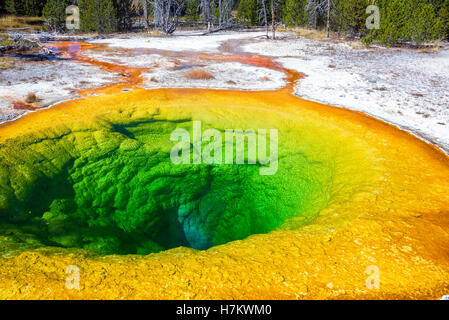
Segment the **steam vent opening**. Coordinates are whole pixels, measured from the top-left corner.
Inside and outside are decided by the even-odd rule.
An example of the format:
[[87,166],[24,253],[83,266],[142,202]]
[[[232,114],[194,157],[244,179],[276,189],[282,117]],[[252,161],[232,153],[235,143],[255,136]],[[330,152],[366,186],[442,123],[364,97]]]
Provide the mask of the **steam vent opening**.
[[[213,106],[207,110],[191,108],[148,108],[142,111],[137,108],[114,107],[103,114],[92,115],[82,120],[75,120],[80,114],[70,114],[71,120],[57,125],[48,120],[48,127],[4,140],[0,149],[0,167],[1,181],[0,208],[2,233],[13,235],[16,243],[22,242],[31,247],[48,247],[83,248],[102,254],[148,254],[182,246],[201,250],[257,234],[264,234],[280,228],[297,227],[311,222],[331,199],[337,178],[338,165],[345,163],[344,156],[336,160],[338,151],[348,155],[348,163],[363,152],[341,150],[341,134],[312,123],[292,120],[288,117],[274,118],[261,108],[260,114],[244,113],[242,109],[229,110],[226,120],[217,116]],[[248,150],[245,151],[245,164],[174,164],[169,156],[176,142],[169,140],[174,129],[184,129],[193,135],[193,121],[201,121],[203,131],[214,128],[224,134],[226,129],[279,129],[278,170],[274,175],[260,175],[261,164],[248,165]],[[357,173],[353,172],[345,181],[357,178]],[[267,154],[270,142],[267,136]],[[340,185],[339,190],[345,192],[344,187]]]

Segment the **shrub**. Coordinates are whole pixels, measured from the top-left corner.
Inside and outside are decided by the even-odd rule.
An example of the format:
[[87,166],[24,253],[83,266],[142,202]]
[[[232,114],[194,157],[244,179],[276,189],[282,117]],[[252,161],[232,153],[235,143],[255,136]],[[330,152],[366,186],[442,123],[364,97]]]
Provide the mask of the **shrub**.
[[257,25],[259,21],[258,12],[259,7],[258,4],[258,0],[240,0],[240,2],[238,6],[238,12],[237,16],[238,20],[245,24],[249,26],[256,25]]
[[446,0],[441,6],[438,13],[442,23],[442,37],[443,37],[449,40],[449,0]]
[[113,0],[79,0],[78,3],[80,11],[80,23],[81,31],[86,32],[92,32],[109,33],[113,32],[117,30],[117,14],[116,9],[114,5]]
[[371,4],[372,4],[371,0],[347,0],[338,2],[338,11],[341,12],[341,15],[337,15],[333,17],[334,22],[337,26],[340,31],[348,31],[353,36],[366,33],[368,31],[365,26],[367,17],[366,12],[366,8]]
[[25,102],[29,104],[34,103],[38,101],[38,99],[35,93],[29,93],[26,98],[25,101]]
[[25,5],[24,0],[5,0],[5,8],[7,12],[8,13],[14,15],[25,15]]
[[305,0],[286,0],[285,5],[283,9],[283,15],[285,24],[289,26],[305,25],[307,23],[307,19],[305,11],[306,5],[307,4]]
[[206,71],[202,70],[192,70],[184,75],[185,78],[197,80],[206,80],[215,79],[215,77],[210,73]]
[[5,0],[4,3],[5,8],[8,13],[15,15],[38,16],[40,16],[43,8],[45,4],[45,1],[37,0]]
[[37,0],[24,0],[25,14],[28,16],[41,16],[43,8],[45,4],[45,1]]
[[132,23],[133,11],[131,7],[131,0],[114,0],[113,3],[115,7],[116,12],[117,24],[117,28],[119,31],[130,30],[132,27]]
[[200,20],[199,11],[198,9],[200,4],[199,0],[189,0],[187,3],[186,8],[186,12],[185,16],[187,20],[192,21],[196,21]]
[[69,5],[73,4],[73,0],[48,0],[43,10],[42,16],[48,28],[52,31],[56,31],[61,32],[65,30],[66,14],[66,9]]
[[372,30],[369,34],[362,39],[366,43],[371,43],[375,41],[388,45],[395,45],[407,42],[417,44],[422,44],[423,42],[437,39],[441,35],[442,25],[442,21],[435,13],[435,8],[431,5],[426,3],[422,0],[391,0],[384,3],[380,10],[381,18],[380,29],[376,30]]

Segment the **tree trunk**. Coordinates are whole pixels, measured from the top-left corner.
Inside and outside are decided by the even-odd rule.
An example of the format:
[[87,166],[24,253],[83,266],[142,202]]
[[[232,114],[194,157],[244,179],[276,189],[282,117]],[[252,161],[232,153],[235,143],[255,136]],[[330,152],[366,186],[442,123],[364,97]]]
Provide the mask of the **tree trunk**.
[[148,16],[148,5],[146,0],[143,0],[142,3],[143,3],[144,17],[144,21],[146,30],[149,31],[150,29],[149,21]]
[[272,21],[272,28],[273,40],[277,39],[276,38],[276,34],[275,19],[275,15],[274,0],[271,0],[271,5]]
[[219,0],[219,27],[223,26],[222,25],[222,0]]
[[314,29],[317,30],[317,5],[316,1],[318,0],[314,0]]
[[211,27],[211,5],[210,0],[201,0],[201,7],[204,18],[204,21],[207,26],[207,30],[210,31]]
[[326,37],[329,38],[330,24],[330,16],[331,4],[330,0],[328,0],[327,14],[327,18],[326,33]]
[[268,40],[269,38],[269,32],[268,15],[266,3],[266,0],[262,0],[262,8],[263,10],[264,22],[266,30],[266,36]]

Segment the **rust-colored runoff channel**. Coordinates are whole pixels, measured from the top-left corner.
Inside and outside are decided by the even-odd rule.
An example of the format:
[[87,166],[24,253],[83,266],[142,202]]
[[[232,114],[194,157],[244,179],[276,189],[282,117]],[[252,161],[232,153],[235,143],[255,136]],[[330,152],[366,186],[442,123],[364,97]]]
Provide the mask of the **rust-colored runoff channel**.
[[279,63],[275,62],[272,58],[260,55],[252,54],[241,51],[240,48],[244,42],[240,40],[231,40],[224,43],[220,48],[221,54],[186,51],[175,51],[155,49],[133,49],[111,48],[104,44],[94,44],[78,41],[69,41],[49,42],[47,46],[62,54],[66,58],[72,59],[75,61],[92,65],[99,67],[108,72],[120,75],[119,81],[96,88],[84,89],[78,90],[77,93],[83,96],[102,93],[109,94],[118,92],[129,89],[143,87],[146,82],[142,72],[150,71],[150,68],[139,68],[108,62],[96,60],[83,53],[87,50],[91,52],[119,52],[130,55],[149,54],[156,54],[173,59],[185,59],[211,61],[234,62],[239,62],[243,64],[264,68],[284,73],[286,76],[286,86],[275,91],[286,91],[289,93],[293,93],[295,85],[304,76],[299,72],[285,68]]

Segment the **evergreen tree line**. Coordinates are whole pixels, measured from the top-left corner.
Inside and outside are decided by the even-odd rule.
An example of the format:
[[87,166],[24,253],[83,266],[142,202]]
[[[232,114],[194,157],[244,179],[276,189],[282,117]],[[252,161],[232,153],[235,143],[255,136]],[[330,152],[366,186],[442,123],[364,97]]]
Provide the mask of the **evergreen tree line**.
[[0,0],[0,9],[1,13],[6,13],[15,15],[20,16],[41,16],[42,10],[46,3],[46,1],[38,0]]
[[[428,41],[444,38],[449,39],[449,0],[276,0],[272,1],[266,0],[240,0],[238,8],[238,19],[248,25],[253,26],[262,24],[264,18],[261,14],[264,3],[268,8],[268,12],[271,12],[271,6],[274,6],[276,23],[292,27],[298,26],[319,29],[324,29],[328,26],[331,31],[352,37],[359,37],[366,43],[378,42],[390,45],[408,42],[419,44]],[[376,5],[379,9],[380,24],[378,29],[368,29],[365,24],[369,15],[366,10],[369,5]],[[268,15],[269,24],[273,16]]]
[[[220,26],[224,23],[237,23],[248,26],[275,26],[284,25],[290,27],[298,26],[319,29],[326,28],[341,35],[361,38],[365,43],[378,42],[391,45],[407,42],[419,43],[444,38],[449,39],[449,0],[169,0],[25,0],[0,0],[0,12],[17,15],[38,16],[42,15],[50,28],[61,31],[65,29],[66,7],[73,4],[78,5],[80,12],[80,21],[81,31],[88,32],[94,31],[104,33],[129,30],[136,15],[143,14],[151,19],[168,21],[180,18],[190,21],[203,22],[209,26]],[[370,5],[375,5],[379,8],[380,22],[378,29],[368,29],[365,23],[369,15],[365,9]],[[165,6],[162,10],[161,2]]]

